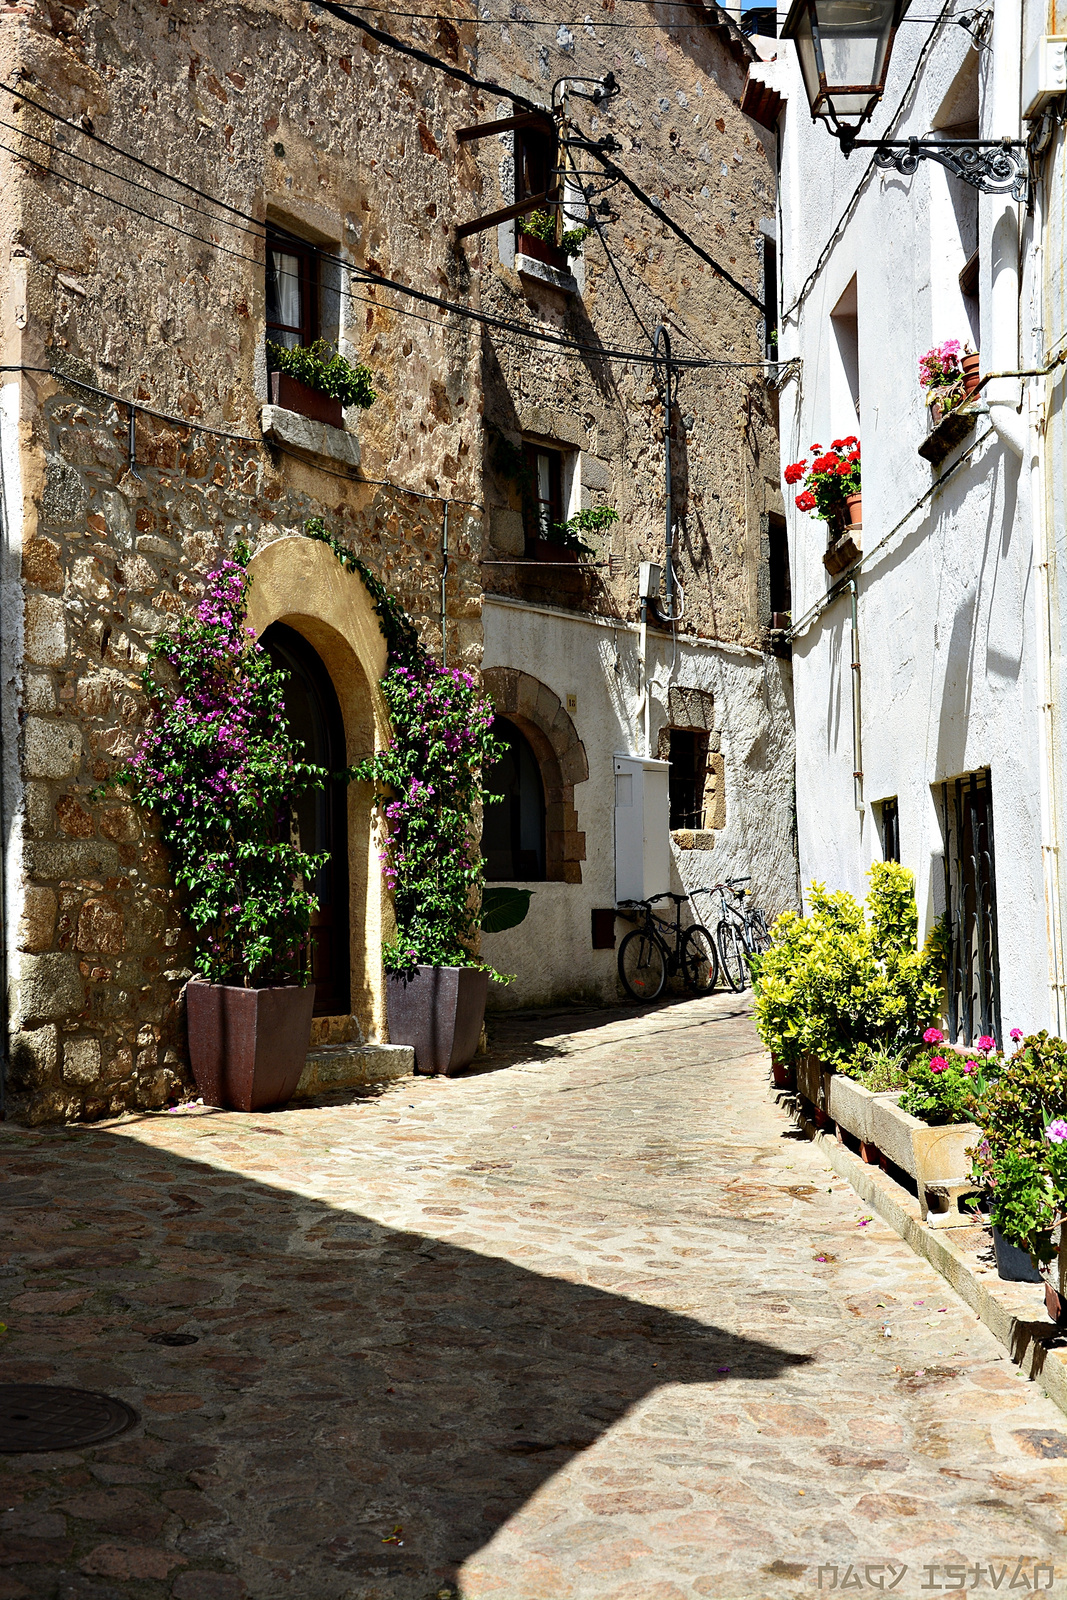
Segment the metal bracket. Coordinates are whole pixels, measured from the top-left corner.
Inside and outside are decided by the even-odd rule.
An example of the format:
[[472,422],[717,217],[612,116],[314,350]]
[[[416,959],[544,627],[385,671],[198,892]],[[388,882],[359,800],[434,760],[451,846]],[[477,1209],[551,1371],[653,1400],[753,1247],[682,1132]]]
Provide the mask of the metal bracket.
[[909,177],[917,170],[920,160],[932,159],[981,192],[991,194],[1011,194],[1016,201],[1025,201],[1028,193],[1029,173],[1027,158],[1015,153],[1026,149],[1025,141],[1008,139],[994,140],[923,140],[916,138],[898,141],[850,139],[845,129],[838,129],[843,154],[848,157],[853,149],[868,148],[874,150],[873,163],[882,170],[891,169]]

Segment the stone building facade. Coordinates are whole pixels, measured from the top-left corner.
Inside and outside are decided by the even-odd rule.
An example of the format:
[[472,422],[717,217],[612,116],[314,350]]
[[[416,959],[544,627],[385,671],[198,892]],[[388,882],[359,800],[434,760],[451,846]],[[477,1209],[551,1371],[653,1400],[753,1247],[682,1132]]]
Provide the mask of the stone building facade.
[[[251,624],[295,634],[336,701],[349,760],[388,737],[378,686],[385,650],[364,586],[304,531],[318,517],[402,599],[431,651],[477,669],[539,762],[545,851],[528,929],[486,941],[495,964],[519,975],[504,1001],[614,992],[613,953],[590,947],[589,909],[612,906],[612,750],[638,750],[645,717],[651,756],[687,688],[709,824],[674,843],[683,882],[752,867],[773,907],[793,897],[788,664],[767,650],[769,526],[778,511],[774,395],[764,382],[760,314],[630,194],[585,245],[570,284],[520,270],[514,224],[457,239],[457,225],[514,203],[515,136],[458,142],[456,132],[514,109],[441,66],[548,104],[555,77],[617,71],[624,90],[585,131],[616,133],[630,174],[757,297],[775,192],[765,133],[738,111],[748,45],[715,7],[688,27],[572,36],[562,27],[417,20],[396,27],[434,60],[417,60],[317,5],[261,0],[235,6],[179,0],[88,0],[74,7],[24,0],[0,18],[3,139],[2,614],[4,889],[8,1006],[7,1112],[40,1121],[163,1104],[188,1088],[182,994],[189,975],[187,937],[169,865],[147,819],[104,785],[134,744],[146,710],[138,679],[152,639],[195,600],[204,575],[241,540],[253,547]],[[389,924],[367,794],[353,786],[347,797],[344,1007],[315,1022],[320,1039],[384,1038],[379,942]],[[325,423],[275,403],[264,358],[273,260],[301,284],[297,326],[372,369],[376,403]],[[663,559],[662,392],[649,365],[600,352],[650,350],[638,322],[669,325],[676,356],[740,363],[680,372],[673,456],[684,623],[639,632],[638,562]],[[610,502],[621,514],[585,564],[529,567],[521,463],[528,445],[565,454],[567,505]],[[643,640],[646,693],[635,677]],[[572,339],[574,351],[532,336]]]

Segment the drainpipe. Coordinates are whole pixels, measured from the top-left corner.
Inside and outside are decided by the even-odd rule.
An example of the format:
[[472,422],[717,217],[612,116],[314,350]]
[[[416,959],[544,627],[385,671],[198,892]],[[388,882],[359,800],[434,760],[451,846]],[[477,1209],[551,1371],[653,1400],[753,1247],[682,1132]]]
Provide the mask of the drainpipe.
[[852,578],[847,586],[850,593],[853,749],[854,806],[858,813],[864,810],[861,729],[861,676],[858,619],[858,593],[856,580]]
[[443,669],[447,664],[446,590],[449,562],[449,514],[450,502],[445,498],[443,514],[442,547],[442,564],[440,594],[441,640],[441,663]]
[[681,611],[675,612],[674,539],[671,432],[673,404],[670,336],[666,327],[661,323],[656,326],[653,338],[653,352],[658,367],[661,341],[663,346],[664,378],[664,470],[665,492],[665,556],[664,563],[665,605],[656,608],[662,621],[674,623],[681,617]]
[[[998,372],[1020,367],[1020,325],[1019,264],[1020,249],[1019,204],[1008,195],[992,198],[993,215],[991,235],[991,287],[989,317],[990,369]],[[993,66],[989,130],[994,137],[1021,137],[1021,107],[1022,0],[1002,0],[994,9],[991,61]],[[1028,419],[1019,413],[1020,389],[1016,379],[997,379],[987,387],[990,420],[1002,443],[1021,459],[1027,444]]]

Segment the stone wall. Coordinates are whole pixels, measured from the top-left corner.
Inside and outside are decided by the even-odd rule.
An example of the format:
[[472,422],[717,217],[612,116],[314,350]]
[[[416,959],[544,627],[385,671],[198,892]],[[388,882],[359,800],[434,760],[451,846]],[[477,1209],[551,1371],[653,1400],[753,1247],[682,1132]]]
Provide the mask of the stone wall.
[[[440,652],[443,499],[449,498],[448,658],[479,664],[480,445],[479,342],[469,325],[397,315],[391,295],[351,285],[333,257],[413,277],[457,298],[466,292],[445,221],[478,175],[470,162],[427,154],[465,92],[335,26],[325,32],[303,4],[193,5],[103,1],[80,7],[76,28],[57,7],[26,5],[0,23],[7,81],[20,74],[27,94],[206,192],[196,196],[62,127],[23,100],[14,112],[24,133],[48,142],[46,170],[19,163],[4,196],[4,240],[14,239],[4,317],[5,358],[27,369],[4,453],[15,447],[22,493],[7,488],[8,547],[22,571],[8,574],[24,610],[25,648],[5,629],[5,678],[17,691],[19,770],[5,774],[12,1023],[7,1109],[28,1120],[97,1116],[175,1099],[189,1090],[181,993],[188,976],[188,938],[169,863],[146,818],[115,792],[97,793],[134,745],[146,709],[138,678],[153,638],[194,601],[205,573],[241,539],[258,549],[321,516],[404,603],[432,652]],[[338,286],[336,333],[342,351],[371,365],[379,398],[369,412],[346,414],[353,448],[311,458],[263,440],[259,419],[266,396],[262,227],[247,218],[279,221],[323,247]],[[418,154],[418,206],[395,179]],[[127,406],[106,396],[138,402],[131,464]],[[108,169],[89,185],[80,154]],[[299,594],[293,608],[315,615],[316,596]]]

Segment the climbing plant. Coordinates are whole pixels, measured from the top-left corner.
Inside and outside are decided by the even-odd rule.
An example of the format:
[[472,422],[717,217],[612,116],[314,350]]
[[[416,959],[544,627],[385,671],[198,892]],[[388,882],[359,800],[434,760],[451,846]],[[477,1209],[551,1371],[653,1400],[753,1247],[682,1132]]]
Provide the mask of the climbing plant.
[[[492,736],[493,706],[467,670],[440,667],[421,645],[410,617],[366,565],[333,534],[322,518],[307,520],[304,532],[328,545],[348,572],[358,573],[371,596],[388,649],[388,666],[381,685],[390,714],[391,734],[388,746],[357,766],[355,776],[376,786],[376,804],[387,831],[382,857],[383,875],[393,894],[397,931],[382,952],[387,971],[408,971],[415,965],[484,966],[472,949],[482,917],[496,904],[484,896],[478,909],[484,869],[473,830],[478,809],[489,799],[481,775],[503,754],[504,747]],[[500,922],[499,909],[493,928],[514,925],[522,915]],[[530,895],[518,890],[523,915]]]

